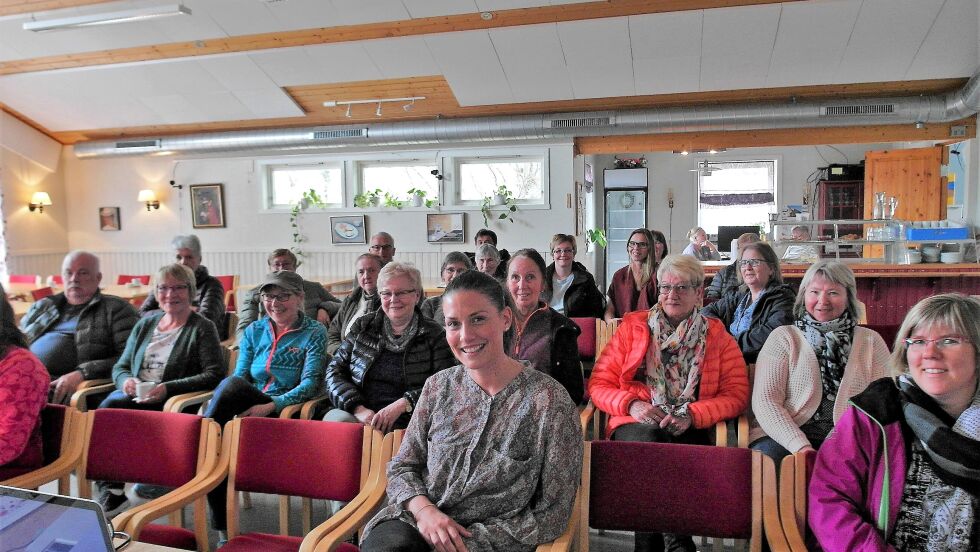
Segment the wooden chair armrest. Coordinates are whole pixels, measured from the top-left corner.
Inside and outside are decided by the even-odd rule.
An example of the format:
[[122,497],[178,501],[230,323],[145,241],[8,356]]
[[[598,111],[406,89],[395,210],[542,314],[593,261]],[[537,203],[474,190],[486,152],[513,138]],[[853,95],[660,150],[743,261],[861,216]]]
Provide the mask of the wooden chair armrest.
[[68,440],[62,452],[56,460],[48,465],[1,482],[0,484],[8,486],[29,489],[37,489],[42,485],[68,475],[80,465],[85,445],[83,433],[85,426],[83,415],[76,413],[77,418],[62,438]]
[[758,452],[754,452],[762,461],[762,499],[763,537],[769,544],[771,550],[788,550],[788,546],[779,515],[777,481],[774,461],[769,457]]
[[101,393],[111,392],[116,388],[110,379],[101,379],[99,380],[87,380],[82,383],[71,397],[70,402],[70,406],[82,412],[88,411],[87,401],[89,396]]
[[748,418],[744,413],[737,418],[737,434],[736,432],[737,446],[740,448],[748,448],[749,442],[749,423]]
[[582,429],[584,439],[588,440],[588,430],[596,409],[595,405],[590,400],[580,413],[580,425]]
[[780,466],[779,475],[779,500],[778,504],[781,524],[788,548],[791,552],[806,551],[804,532],[806,527],[800,527],[797,519],[795,506],[796,496],[795,482],[796,472],[796,461],[798,456],[805,470],[805,459],[798,453],[784,457]]
[[166,402],[162,411],[180,413],[193,406],[203,404],[213,397],[214,391],[196,391],[172,396]]
[[568,552],[574,548],[579,531],[578,525],[581,519],[581,515],[582,492],[580,487],[577,492],[568,524],[562,534],[552,542],[541,544],[536,548],[536,552]]
[[290,419],[299,417],[302,419],[311,419],[315,407],[322,402],[328,400],[325,395],[304,402],[284,407],[280,413],[279,417],[285,419]]

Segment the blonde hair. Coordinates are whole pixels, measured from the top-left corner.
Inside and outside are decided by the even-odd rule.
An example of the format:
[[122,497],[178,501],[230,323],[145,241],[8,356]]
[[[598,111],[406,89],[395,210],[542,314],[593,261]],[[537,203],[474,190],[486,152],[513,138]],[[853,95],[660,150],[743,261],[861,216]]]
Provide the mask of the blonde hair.
[[659,282],[667,275],[673,275],[686,280],[694,287],[700,287],[703,283],[705,278],[703,266],[696,258],[689,255],[667,255],[661,262],[657,271],[657,277]]
[[192,299],[196,297],[197,292],[196,285],[196,278],[193,271],[188,267],[178,263],[173,263],[162,267],[159,269],[156,277],[157,285],[161,284],[164,280],[168,276],[185,284],[188,285],[189,294]]
[[647,249],[647,258],[642,262],[641,269],[641,281],[639,285],[640,288],[644,287],[654,276],[657,272],[657,266],[655,244],[655,239],[652,232],[648,229],[644,228],[637,228],[631,232],[627,240],[627,253],[629,250],[629,243],[634,235],[640,234],[646,237],[648,245]]
[[980,300],[956,293],[946,293],[925,298],[918,302],[907,314],[896,336],[890,363],[892,373],[896,376],[909,373],[906,339],[918,328],[925,328],[938,324],[946,325],[954,332],[965,337],[973,348],[975,356],[975,369],[980,369],[980,307]]

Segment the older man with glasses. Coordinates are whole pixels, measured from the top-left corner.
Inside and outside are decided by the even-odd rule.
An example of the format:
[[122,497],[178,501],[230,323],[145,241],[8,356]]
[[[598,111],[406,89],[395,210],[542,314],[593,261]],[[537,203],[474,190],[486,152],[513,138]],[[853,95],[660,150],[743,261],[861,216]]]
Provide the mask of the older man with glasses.
[[369,252],[380,257],[385,265],[392,261],[396,250],[394,243],[394,239],[388,232],[378,232],[371,237],[370,241]]

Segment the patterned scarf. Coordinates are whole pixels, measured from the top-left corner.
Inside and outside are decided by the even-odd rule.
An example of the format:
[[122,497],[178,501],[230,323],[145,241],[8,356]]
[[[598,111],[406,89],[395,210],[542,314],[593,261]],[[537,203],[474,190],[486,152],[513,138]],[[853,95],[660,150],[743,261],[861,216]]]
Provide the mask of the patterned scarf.
[[967,552],[970,548],[970,541],[974,520],[976,499],[980,494],[980,393],[976,393],[970,406],[949,426],[951,419],[931,397],[916,386],[909,376],[901,376],[898,381],[905,419],[924,448],[935,473],[941,481],[930,484],[923,500],[923,519],[927,521],[928,530],[927,551]]
[[381,337],[381,342],[386,350],[396,353],[400,353],[404,351],[410,341],[417,335],[419,328],[419,313],[415,312],[410,323],[401,336],[395,337],[393,328],[390,320],[386,315],[384,318],[383,331]]
[[[681,322],[676,328],[672,327],[659,303],[650,310],[648,325],[651,331],[650,345],[647,349],[645,361],[647,383],[651,389],[652,403],[670,414],[680,417],[688,417],[688,404],[695,399],[701,376],[701,365],[704,358],[708,325],[707,321],[696,308],[689,317]],[[664,363],[664,356],[668,358],[668,363]]]
[[825,322],[816,321],[809,313],[804,313],[803,317],[796,320],[795,324],[803,333],[807,341],[813,349],[816,355],[820,369],[824,397],[836,396],[850,354],[854,331],[856,324],[846,309],[843,314],[832,320]]

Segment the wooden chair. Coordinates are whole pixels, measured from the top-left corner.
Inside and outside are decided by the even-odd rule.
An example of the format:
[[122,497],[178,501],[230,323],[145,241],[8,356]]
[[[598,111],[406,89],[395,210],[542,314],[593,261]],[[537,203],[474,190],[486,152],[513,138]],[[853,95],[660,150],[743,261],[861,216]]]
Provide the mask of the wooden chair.
[[369,427],[347,423],[251,417],[233,420],[226,425],[226,438],[230,440],[228,487],[228,542],[223,550],[234,552],[246,550],[299,550],[304,539],[288,535],[288,520],[280,513],[280,535],[253,533],[240,535],[236,492],[243,491],[302,496],[321,499],[347,501],[347,505],[325,523],[334,524],[341,522],[370,496],[380,491],[370,484],[377,484],[384,466],[379,460],[384,447],[381,434]]
[[[203,409],[209,400],[213,397],[214,391],[210,390],[208,391],[196,391],[175,395],[167,399],[164,405],[163,411],[168,412],[181,412],[188,413],[196,407],[198,414]],[[223,360],[226,367],[226,377],[233,375],[237,362],[239,351],[237,346],[231,347],[222,347]]]
[[[356,552],[359,548],[346,542],[368,522],[385,500],[385,493],[387,481],[385,469],[380,469],[373,475],[378,479],[369,485],[372,491],[363,502],[340,520],[334,518],[339,518],[347,507],[332,518],[309,533],[302,544],[298,552]],[[565,531],[554,541],[538,546],[535,552],[566,552],[573,549],[579,537],[580,510],[582,495],[581,488],[576,496],[574,508]],[[385,436],[378,455],[374,460],[384,468],[397,452],[404,436],[404,430],[397,430]]]
[[598,361],[602,351],[608,343],[615,332],[621,319],[615,319],[611,322],[606,322],[602,319],[596,319],[596,340],[595,357]]
[[53,295],[53,289],[50,287],[44,287],[30,291],[33,301],[38,301],[46,297]]
[[783,458],[779,475],[779,507],[781,524],[787,543],[787,550],[794,552],[804,552],[808,549],[806,545],[807,535],[807,490],[816,455],[814,450],[802,453],[796,453]]
[[106,378],[83,381],[72,395],[69,402],[70,406],[82,412],[86,412],[90,409],[94,408],[110,393],[115,389],[115,385],[111,379]]
[[858,318],[857,323],[861,325],[867,325],[868,323],[867,309],[865,303],[858,301]]
[[135,279],[139,280],[141,284],[145,286],[150,284],[151,279],[151,275],[128,275],[122,274],[117,276],[116,285],[126,285],[131,283]]
[[9,283],[16,283],[29,284],[40,285],[41,281],[40,276],[35,274],[9,274]]
[[[144,483],[176,488],[164,496],[126,511],[114,519],[116,527],[123,527],[135,540],[187,550],[206,550],[208,545],[205,495],[220,483],[224,475],[219,453],[220,441],[220,428],[216,422],[193,415],[124,409],[98,409],[86,415],[85,442],[81,465],[78,470],[79,495],[85,498],[91,497],[91,480]],[[179,527],[181,509],[194,503],[194,531]],[[156,525],[149,522],[169,514],[171,525]]]
[[222,285],[225,291],[224,300],[226,307],[226,312],[237,312],[236,290],[239,284],[239,275],[223,275],[221,276],[214,276]]
[[64,495],[69,494],[70,473],[80,464],[84,444],[81,432],[85,425],[84,414],[67,406],[48,403],[41,412],[41,424],[44,462],[42,467],[32,470],[16,470],[9,468],[0,468],[0,484],[20,488],[35,489],[51,481],[58,480],[58,493]]
[[750,549],[755,552],[761,551],[763,538],[768,539],[773,550],[785,550],[776,504],[775,468],[772,460],[757,451],[739,448],[616,441],[595,441],[585,443],[579,549],[588,552],[588,527],[599,529],[686,534],[720,538],[749,539]]
[[52,283],[56,286],[60,287],[64,287],[64,281],[63,276],[59,275],[51,275],[49,278]]

